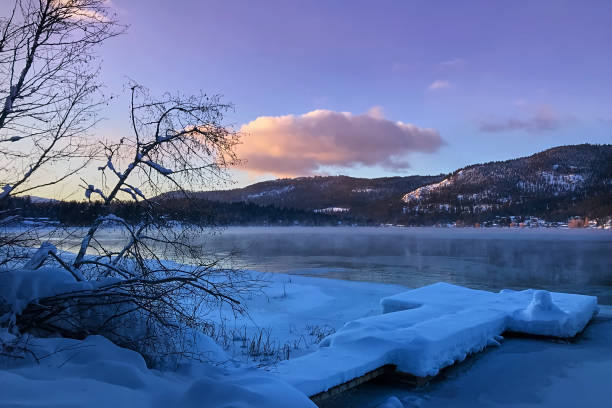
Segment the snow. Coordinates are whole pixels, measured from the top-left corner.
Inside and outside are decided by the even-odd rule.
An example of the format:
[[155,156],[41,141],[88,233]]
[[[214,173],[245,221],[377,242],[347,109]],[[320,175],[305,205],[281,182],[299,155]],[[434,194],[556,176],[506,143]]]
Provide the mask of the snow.
[[109,158],[107,162],[106,167],[107,167],[112,171],[115,173],[117,173],[117,172],[113,164],[111,159]]
[[140,189],[134,186],[129,187],[139,196],[144,199],[146,198],[143,193]]
[[[230,322],[232,324],[225,323],[229,331],[239,332],[241,337],[246,329],[246,338],[253,338],[263,330],[273,340],[275,348],[289,346],[290,359],[318,350],[318,343],[324,335],[339,329],[347,322],[366,316],[380,315],[379,301],[383,297],[407,290],[404,286],[356,282],[331,279],[273,273],[274,274],[256,274],[268,284],[259,294],[255,294],[244,300],[248,310],[248,316],[238,316],[236,321],[230,309],[220,316],[210,316],[219,323]],[[271,361],[246,355],[244,345],[240,339],[227,345],[230,356],[244,364],[256,366],[266,363],[274,370],[275,356]],[[310,272],[303,269],[304,274]]]
[[88,186],[85,191],[85,196],[88,200],[89,199],[91,198],[91,194],[94,193],[99,194],[102,199],[106,199],[106,198],[102,191],[94,186],[95,185],[88,185]]
[[29,303],[37,299],[56,295],[62,293],[85,290],[91,290],[113,282],[110,278],[97,281],[76,281],[74,276],[67,270],[57,267],[42,267],[38,269],[22,269],[0,270],[0,325],[7,321],[14,321],[14,316],[22,312]]
[[49,242],[43,242],[40,247],[23,267],[25,269],[36,269],[40,267],[51,253],[55,254],[57,253],[57,249],[54,245]]
[[403,383],[384,382],[367,384],[342,396],[336,404],[325,404],[330,408],[342,408],[348,406],[380,408],[391,398],[399,400],[404,408],[478,408],[482,407],[509,408],[533,408],[537,407],[558,408],[600,408],[609,407],[612,366],[612,306],[600,306],[600,312],[577,338],[569,342],[548,339],[517,337],[506,337],[502,347],[489,348],[463,364],[456,365],[428,384],[417,388],[406,387]]
[[[196,363],[182,364],[177,371],[157,371],[146,368],[140,355],[118,347],[101,337],[91,336],[84,340],[28,338],[27,342],[38,357],[45,356],[39,363],[0,357],[0,384],[11,390],[0,393],[0,406],[19,406],[38,407],[46,406],[131,407],[191,406],[222,407],[315,407],[305,395],[286,383],[276,375],[247,365],[258,366],[261,361],[244,362],[235,349],[223,350],[207,336],[199,335],[197,347],[215,364]],[[240,317],[236,324],[250,323],[249,331],[268,326],[279,341],[288,342],[306,337],[305,326],[339,328],[343,322],[367,315],[379,314],[378,299],[404,290],[400,286],[341,281],[326,279],[276,274],[266,274],[262,276],[270,283],[261,293],[246,300],[249,306],[249,316]],[[0,273],[0,287],[11,293],[0,293],[0,297],[14,296],[12,302],[24,307],[33,299],[53,294],[57,291],[77,290],[87,283],[77,283],[66,270],[44,267],[37,270],[17,273]],[[316,347],[314,339],[307,346],[303,340],[292,353],[305,353]],[[7,343],[9,335],[6,331],[0,339]],[[357,295],[361,302],[353,301]],[[268,369],[274,371],[273,365]]]
[[130,195],[133,200],[137,201],[138,196],[145,200],[146,200],[146,198],[143,193],[140,189],[134,186],[128,185],[126,183],[126,187],[122,188],[120,188],[120,190]]
[[[408,193],[403,196],[402,201],[408,203],[412,201],[417,201],[428,195],[432,192],[444,187],[452,185],[454,181],[452,177],[443,180],[440,182],[420,187]],[[460,176],[461,172],[457,174]]]
[[[418,201],[426,197],[432,193],[445,187],[452,186],[456,182],[463,179],[471,177],[474,172],[474,169],[464,169],[466,170],[461,170],[440,182],[427,185],[418,188],[404,195],[401,200],[408,204],[412,201]],[[475,194],[471,196],[475,199],[480,194]],[[486,191],[481,194],[486,197],[488,193]]]
[[[597,310],[596,297],[556,293],[538,290],[489,292],[440,283],[408,291],[401,286],[354,282],[277,274],[261,274],[270,284],[260,293],[245,300],[250,314],[235,322],[238,328],[245,326],[249,336],[261,329],[269,329],[272,337],[280,343],[298,344],[298,348],[291,350],[291,360],[269,365],[269,372],[253,369],[263,361],[240,357],[240,340],[224,351],[207,336],[199,336],[198,347],[208,350],[208,358],[216,364],[184,363],[176,370],[149,370],[138,354],[115,346],[101,337],[91,336],[82,341],[63,339],[29,339],[41,361],[37,363],[27,356],[25,360],[0,357],[0,406],[77,406],[158,407],[163,406],[260,407],[314,406],[306,397],[386,364],[395,364],[403,371],[431,375],[445,366],[464,359],[469,354],[502,342],[500,334],[509,331],[557,336],[572,336],[582,329]],[[75,282],[69,272],[56,268],[41,268],[33,271],[22,271],[21,275],[0,272],[0,297],[23,307],[33,299],[93,283]],[[338,331],[326,338],[317,350],[316,337],[304,342],[306,326],[329,327]],[[580,368],[582,382],[599,372],[605,378],[606,366],[596,361]],[[399,395],[382,401],[385,407],[413,406],[407,397]],[[0,330],[0,343],[10,341],[11,335]],[[545,373],[547,365],[530,368],[534,372]],[[558,385],[545,392],[556,392],[565,385]],[[222,313],[218,317],[220,323],[229,316]]]
[[213,366],[209,364],[199,363],[186,364],[173,373],[148,369],[139,354],[116,346],[101,336],[91,336],[82,341],[56,338],[42,339],[30,338],[28,346],[39,359],[37,364],[29,354],[21,359],[2,358],[0,374],[2,389],[0,396],[0,406],[55,407],[74,407],[105,408],[111,406],[116,408],[159,407],[288,407],[314,407],[313,403],[301,393],[273,376],[262,371]]
[[119,217],[114,214],[107,214],[107,215],[100,217],[99,217],[97,221],[104,222],[114,222],[122,224],[127,224],[125,220],[120,217]]
[[[27,340],[38,356],[46,356],[38,363],[1,358],[0,382],[8,391],[0,393],[0,406],[17,405],[32,407],[53,406],[124,407],[158,407],[163,406],[200,407],[314,407],[307,397],[274,374],[252,368],[235,368],[235,363],[245,366],[233,350],[223,351],[209,337],[201,336],[198,346],[211,352],[206,355],[212,361],[225,364],[220,367],[197,363],[185,364],[176,372],[148,370],[139,354],[118,347],[101,337],[92,336],[82,341],[63,339],[33,339]],[[402,291],[402,287],[277,274],[263,275],[271,283],[262,293],[247,300],[250,314],[236,324],[250,323],[249,331],[263,327],[272,327],[274,335],[282,341],[288,342],[305,336],[303,325],[339,327],[343,322],[367,315],[378,314],[378,302],[380,298]],[[0,277],[5,279],[0,285],[12,293],[0,293],[0,297],[13,296],[12,302],[24,308],[34,298],[52,295],[57,291],[68,291],[84,285],[76,282],[68,272],[57,268],[41,268],[34,271],[23,271],[19,273],[0,273]],[[303,350],[291,350],[297,353],[310,351],[302,342]],[[360,297],[360,302],[354,302],[355,296]]]
[[157,163],[152,161],[143,161],[144,164],[146,164],[158,172],[164,175],[169,175],[173,173],[174,173],[174,171],[170,169],[168,169]]
[[281,195],[294,190],[296,188],[292,185],[291,185],[280,188],[268,190],[265,190],[261,192],[253,194],[250,194],[245,197],[248,199],[254,199],[264,197]]
[[2,199],[10,194],[13,189],[13,187],[12,186],[7,184],[3,187],[2,188],[3,191],[0,194],[0,199]]
[[16,99],[17,93],[17,86],[15,85],[11,85],[9,95],[6,97],[3,111],[4,115],[12,112],[14,100]]
[[130,195],[132,199],[136,201],[137,200],[136,195],[130,188],[120,188],[120,191],[122,191]]
[[521,181],[517,182],[517,187],[526,191],[538,191],[548,186],[552,187],[556,193],[562,192],[575,191],[579,188],[584,186],[586,180],[584,176],[580,174],[561,174],[553,172],[544,171],[540,173],[541,182],[534,183],[527,181]]
[[488,346],[498,344],[501,334],[507,330],[537,335],[572,337],[582,330],[597,311],[597,298],[590,296],[553,293],[529,290],[519,292],[506,290],[496,293],[466,288],[441,282],[385,298],[381,301],[384,314],[355,320],[321,342],[321,347],[317,352],[278,364],[279,374],[288,382],[308,395],[314,395],[363,375],[385,365],[395,365],[398,371],[421,377],[434,376],[443,368],[463,360],[470,354],[481,351]]
[[414,309],[418,311],[424,306],[434,306],[446,314],[450,311],[458,312],[464,310],[484,309],[498,313],[504,322],[505,330],[543,336],[572,337],[582,330],[588,322],[597,311],[597,298],[593,296],[559,293],[531,289],[522,291],[503,290],[498,293],[471,289],[440,282],[417,289],[382,299],[381,303],[384,313]]
[[342,213],[349,212],[351,208],[337,207],[328,207],[326,208],[320,209],[316,209],[312,212],[319,213]]
[[580,174],[557,174],[552,172],[542,171],[541,176],[545,181],[546,183],[560,187],[563,189],[569,189],[574,190],[576,186],[585,182],[584,176]]
[[379,408],[404,408],[404,404],[397,397],[393,396],[390,396],[381,406],[380,404]]

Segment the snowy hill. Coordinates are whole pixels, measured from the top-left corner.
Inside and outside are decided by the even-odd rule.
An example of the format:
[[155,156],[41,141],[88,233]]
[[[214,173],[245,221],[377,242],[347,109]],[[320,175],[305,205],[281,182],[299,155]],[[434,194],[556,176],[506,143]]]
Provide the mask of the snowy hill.
[[458,221],[478,222],[500,216],[539,216],[559,221],[575,215],[602,218],[612,215],[612,145],[583,145],[557,147],[526,157],[504,161],[470,165],[447,175],[376,178],[372,179],[341,176],[287,178],[261,182],[242,188],[230,190],[197,192],[195,196],[208,201],[228,204],[245,203],[252,205],[338,215],[350,218],[351,222],[421,224]]
[[372,216],[388,207],[389,203],[394,203],[394,210],[398,212],[402,209],[399,200],[406,191],[442,180],[443,175],[437,176],[419,176],[376,178],[372,179],[343,176],[321,176],[280,179],[262,182],[238,189],[220,191],[198,192],[196,196],[203,199],[227,203],[245,202],[263,206],[272,205],[278,207],[295,209],[304,211],[329,212],[338,212],[329,209],[340,209],[345,213],[350,211],[351,215]]
[[[584,145],[557,147],[528,157],[505,161],[473,165],[458,170],[439,182],[420,187],[407,192],[402,198],[405,214],[413,215],[439,213],[458,214],[498,213],[524,211],[532,214],[543,210],[552,211],[566,211],[572,207],[579,207],[586,202],[597,206],[599,201],[607,202],[612,192],[612,145]],[[576,213],[581,213],[580,208],[576,208]]]

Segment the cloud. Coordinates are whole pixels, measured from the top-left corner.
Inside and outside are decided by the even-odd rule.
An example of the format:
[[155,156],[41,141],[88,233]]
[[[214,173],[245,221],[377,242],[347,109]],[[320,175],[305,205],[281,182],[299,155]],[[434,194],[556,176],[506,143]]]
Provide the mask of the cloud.
[[459,58],[454,58],[449,60],[438,63],[437,66],[438,70],[442,71],[446,71],[455,69],[460,68],[466,65],[467,61],[463,59]]
[[409,166],[404,157],[407,153],[414,152],[434,153],[444,142],[437,131],[399,122],[394,122],[384,118],[381,108],[376,107],[363,114],[356,114],[326,110],[317,110],[300,115],[270,116],[262,116],[242,126],[240,131],[243,135],[242,144],[238,146],[237,152],[240,158],[246,160],[246,171],[261,173],[270,173],[281,176],[312,175],[325,166],[353,167],[358,165],[371,166],[380,166],[397,171],[406,170]]
[[436,91],[451,87],[451,83],[449,81],[443,80],[437,80],[435,81],[429,85],[428,90],[432,91]]
[[479,127],[480,131],[492,133],[514,131],[537,132],[553,131],[557,129],[562,125],[562,121],[554,110],[550,106],[542,105],[528,118],[523,118],[513,117],[501,120],[482,121]]
[[94,21],[105,23],[110,22],[109,16],[104,12],[104,8],[108,10],[110,15],[110,9],[115,7],[111,0],[103,0],[101,7],[94,5],[91,7],[83,7],[79,4],[74,4],[74,1],[68,0],[58,0],[58,6],[61,6],[63,10],[62,12],[67,14],[73,20]]
[[374,106],[368,110],[366,114],[371,117],[377,119],[385,119],[384,115],[384,111],[382,107],[380,106]]

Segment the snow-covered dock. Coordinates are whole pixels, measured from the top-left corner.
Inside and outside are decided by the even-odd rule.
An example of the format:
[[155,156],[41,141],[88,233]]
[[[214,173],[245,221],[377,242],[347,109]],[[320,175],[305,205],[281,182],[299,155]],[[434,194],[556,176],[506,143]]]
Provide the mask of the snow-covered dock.
[[348,383],[359,383],[358,379],[375,372],[383,367],[393,366],[398,372],[419,377],[435,376],[441,369],[464,359],[469,354],[477,352],[490,345],[498,345],[501,334],[507,331],[536,335],[562,337],[573,337],[582,330],[598,310],[596,297],[583,295],[556,293],[538,290],[513,291],[505,290],[498,293],[470,289],[445,283],[438,283],[382,299],[383,314],[356,320],[348,323],[335,334],[323,340],[319,349],[314,353],[280,363],[277,370],[283,379],[307,395],[313,396]]

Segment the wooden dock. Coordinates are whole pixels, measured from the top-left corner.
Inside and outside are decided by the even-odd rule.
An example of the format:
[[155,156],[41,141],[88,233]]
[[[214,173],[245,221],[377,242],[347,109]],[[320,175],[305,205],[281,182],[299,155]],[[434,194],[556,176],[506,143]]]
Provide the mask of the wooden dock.
[[384,375],[388,375],[396,371],[396,365],[386,365],[381,367],[349,381],[309,397],[317,406],[321,406],[328,399],[338,395],[371,380]]
[[395,365],[384,365],[361,376],[344,383],[336,386],[326,391],[310,396],[310,399],[320,408],[324,407],[332,400],[340,396],[344,393],[367,382],[375,380],[384,382],[399,383],[409,388],[418,388],[426,385],[437,376],[418,377],[413,375],[397,371]]
[[[276,367],[277,373],[282,379],[307,395],[318,405],[333,405],[334,397],[374,379],[402,383],[409,387],[419,387],[427,383],[443,370],[492,345],[499,345],[500,334],[510,332],[547,337],[572,337],[586,326],[597,309],[597,298],[591,296],[535,291],[510,291],[495,293],[471,289],[444,283],[437,283],[383,299],[383,314],[361,318],[348,323],[314,352],[294,359],[281,362]],[[536,320],[525,314],[529,307],[542,303],[546,294],[549,303],[558,308],[555,320]]]

